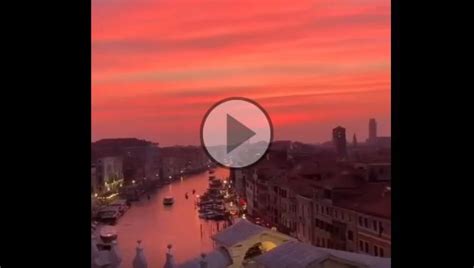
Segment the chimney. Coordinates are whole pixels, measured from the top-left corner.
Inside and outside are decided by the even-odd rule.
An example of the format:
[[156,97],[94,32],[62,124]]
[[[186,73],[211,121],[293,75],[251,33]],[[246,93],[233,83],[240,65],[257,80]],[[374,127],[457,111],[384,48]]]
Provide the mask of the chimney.
[[147,262],[145,257],[143,253],[143,249],[141,246],[141,240],[138,240],[137,242],[136,253],[135,257],[133,260],[133,268],[147,268]]

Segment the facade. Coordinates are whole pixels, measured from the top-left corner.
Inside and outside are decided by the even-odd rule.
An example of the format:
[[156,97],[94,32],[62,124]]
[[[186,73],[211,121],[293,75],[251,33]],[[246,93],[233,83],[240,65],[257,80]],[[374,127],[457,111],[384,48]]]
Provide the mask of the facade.
[[209,160],[207,156],[201,147],[193,146],[174,146],[168,147],[161,148],[162,170],[163,178],[167,179],[182,175],[201,171],[205,170],[208,166]]
[[97,180],[96,187],[98,194],[116,193],[123,183],[123,161],[121,157],[104,157],[98,159],[95,165],[96,169],[95,171]]
[[245,196],[246,186],[246,174],[243,170],[239,169],[232,169],[230,172],[230,178],[233,184],[235,191],[239,197],[241,197]]
[[97,162],[100,158],[109,157],[122,157],[122,171],[124,179],[124,184],[129,185],[134,181],[138,183],[143,182],[146,177],[148,181],[153,180],[160,179],[161,162],[159,148],[158,144],[148,141],[131,138],[119,138],[115,139],[105,139],[97,141],[91,144],[92,155],[91,155],[93,162]]
[[96,168],[95,164],[91,164],[91,193],[92,195],[96,193],[98,193],[98,187],[99,187],[97,179]]
[[312,225],[313,219],[313,201],[311,195],[300,194],[296,194],[297,214],[296,213],[297,230],[296,237],[301,241],[305,243],[311,244],[313,241],[313,223]]

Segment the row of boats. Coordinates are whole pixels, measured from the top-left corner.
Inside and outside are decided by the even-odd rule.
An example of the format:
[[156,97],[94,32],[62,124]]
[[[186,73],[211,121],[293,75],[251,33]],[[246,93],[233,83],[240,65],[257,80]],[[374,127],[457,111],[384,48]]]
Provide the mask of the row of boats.
[[209,187],[207,191],[200,197],[197,203],[199,215],[200,218],[208,220],[224,220],[228,214],[225,207],[225,195],[224,186],[222,181],[216,178],[212,170],[210,170],[209,183]]
[[94,215],[93,214],[93,219],[100,222],[112,225],[115,225],[119,218],[124,215],[127,210],[129,209],[130,205],[126,200],[120,199],[102,208]]

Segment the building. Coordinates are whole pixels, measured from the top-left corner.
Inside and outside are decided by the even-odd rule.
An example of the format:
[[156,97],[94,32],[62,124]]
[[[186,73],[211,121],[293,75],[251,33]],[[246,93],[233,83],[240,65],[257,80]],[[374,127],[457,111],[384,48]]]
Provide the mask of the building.
[[231,169],[230,172],[230,179],[232,182],[236,193],[239,197],[243,197],[245,196],[246,186],[246,173],[241,169]]
[[333,143],[336,149],[337,154],[340,159],[344,159],[347,158],[347,150],[346,131],[344,127],[339,126],[335,128],[334,127],[332,134],[333,139]]
[[312,191],[309,187],[300,188],[297,192],[296,197],[296,206],[297,210],[296,217],[296,236],[299,241],[310,244],[313,242],[313,218],[314,220],[313,211],[313,206]]
[[377,124],[375,119],[373,118],[372,117],[369,121],[369,132],[368,143],[372,143],[376,142],[377,136]]
[[123,186],[123,160],[121,157],[113,156],[98,158],[95,165],[96,169],[95,171],[96,175],[97,194],[102,195],[108,195],[112,193],[118,193],[119,188]]
[[252,264],[245,267],[260,268],[287,267],[310,268],[367,268],[387,268],[391,267],[391,260],[388,258],[379,258],[337,250],[328,249],[311,246],[311,245],[295,241],[289,241],[272,250],[254,258]]
[[391,188],[389,182],[375,182],[365,184],[357,190],[361,193],[347,198],[341,198],[334,200],[333,205],[346,210],[351,213],[352,218],[357,220],[356,227],[355,241],[357,241],[357,248],[353,251],[359,253],[366,254],[378,257],[391,257]]
[[99,188],[98,182],[97,179],[96,168],[95,164],[91,164],[91,194],[94,195],[94,194],[99,192],[98,188]]
[[103,157],[122,157],[122,167],[124,180],[124,184],[129,185],[134,181],[138,184],[141,184],[146,178],[148,181],[160,179],[161,161],[159,147],[158,143],[154,143],[149,141],[132,138],[119,138],[115,139],[102,139],[91,144],[92,158],[94,162]]
[[380,138],[377,134],[377,124],[376,120],[373,118],[369,120],[369,136],[367,140],[367,144],[373,146],[381,148],[390,148],[391,146],[391,137],[384,137],[380,136]]
[[173,146],[169,147],[164,147],[160,149],[161,154],[162,164],[162,173],[164,178],[169,179],[177,176],[181,176],[185,174],[190,174],[203,171],[207,169],[210,163],[209,159],[202,148],[197,146]]
[[253,224],[246,220],[240,219],[236,223],[213,236],[216,246],[215,250],[178,265],[175,267],[186,268],[219,267],[269,268],[280,267],[309,268],[391,268],[391,259],[370,256],[363,254],[352,253],[343,251],[312,246],[309,244],[300,242],[291,237],[276,231]]
[[[275,227],[278,231],[296,238],[300,241],[319,247],[360,253],[375,256],[389,257],[391,253],[390,248],[391,238],[389,232],[391,225],[389,192],[390,186],[390,162],[381,161],[373,162],[355,162],[349,158],[344,161],[337,161],[336,157],[323,151],[315,150],[309,158],[301,158],[297,161],[288,156],[286,160],[274,156],[271,152],[261,161],[254,166],[240,170],[240,178],[245,177],[245,197],[247,201],[247,211],[252,221],[262,226]],[[379,149],[364,145],[360,149],[366,150],[368,155],[374,155],[372,159],[379,159]],[[380,237],[373,238],[376,230],[383,231]],[[284,147],[290,152],[292,147],[291,143]],[[358,222],[362,218],[362,225]],[[367,218],[367,228],[365,223]]]

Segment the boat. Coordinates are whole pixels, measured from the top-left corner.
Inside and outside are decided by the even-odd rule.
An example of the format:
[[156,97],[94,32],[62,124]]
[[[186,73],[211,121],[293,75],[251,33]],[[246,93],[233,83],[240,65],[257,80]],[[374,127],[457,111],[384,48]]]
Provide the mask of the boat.
[[117,207],[121,215],[123,215],[128,209],[129,208],[127,200],[121,199],[115,201],[111,204],[109,205],[112,207]]
[[225,214],[223,213],[212,211],[207,211],[209,212],[204,212],[199,214],[199,217],[208,220],[221,220],[225,219]]
[[210,219],[214,216],[214,212],[210,211],[202,213],[199,214],[199,218],[206,219]]
[[117,239],[117,232],[115,228],[111,226],[106,225],[101,228],[99,233],[100,235],[101,240],[105,243],[109,243]]
[[101,209],[98,213],[98,221],[109,224],[113,225],[116,224],[117,221],[121,214],[118,207],[116,206],[108,206],[106,207]]
[[222,188],[222,181],[217,179],[212,179],[214,180],[210,180],[209,185],[210,188]]
[[163,205],[168,206],[170,206],[174,204],[174,198],[169,196],[167,198],[166,196],[163,200]]

